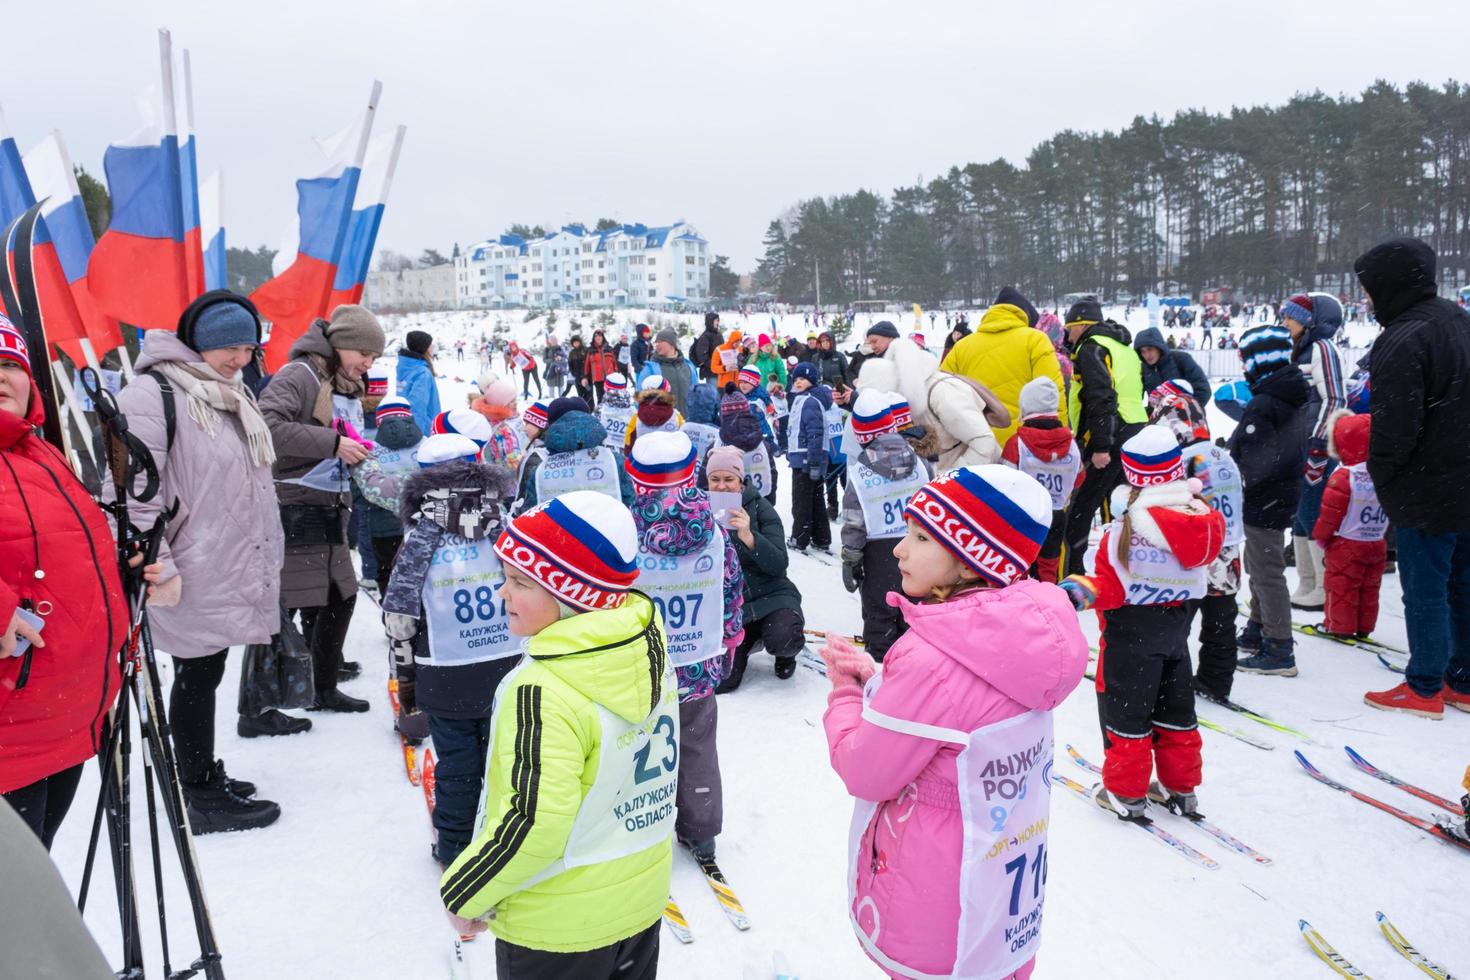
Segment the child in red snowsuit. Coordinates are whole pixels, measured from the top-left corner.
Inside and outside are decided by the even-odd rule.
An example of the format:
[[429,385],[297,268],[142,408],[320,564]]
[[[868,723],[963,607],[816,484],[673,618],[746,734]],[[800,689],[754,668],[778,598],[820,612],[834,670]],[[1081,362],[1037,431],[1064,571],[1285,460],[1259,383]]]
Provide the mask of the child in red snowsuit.
[[1326,551],[1325,568],[1326,608],[1322,630],[1337,635],[1366,638],[1376,625],[1380,586],[1387,555],[1385,536],[1388,522],[1367,469],[1371,416],[1340,412],[1330,425],[1328,453],[1342,463],[1327,480],[1320,514],[1311,536]]
[[1073,432],[1059,418],[1060,393],[1051,378],[1039,377],[1025,384],[1018,395],[1022,422],[1003,448],[1002,463],[1019,469],[1040,483],[1052,499],[1053,515],[1048,535],[1029,573],[1042,582],[1056,583],[1061,565],[1066,523],[1066,508],[1076,488],[1082,481],[1081,452],[1076,443]]
[[[1207,595],[1207,567],[1219,554],[1225,532],[1225,518],[1198,496],[1199,482],[1186,479],[1182,453],[1170,429],[1150,424],[1122,445],[1122,464],[1129,488],[1126,512],[1107,527],[1098,546],[1093,576],[1071,575],[1061,583],[1077,609],[1095,608],[1103,625],[1096,684],[1105,755],[1102,782],[1094,791],[1095,802],[1126,820],[1143,819],[1149,798],[1186,815],[1197,811],[1195,790],[1202,779],[1201,739],[1195,712],[1188,638],[1194,603]],[[1156,768],[1159,782],[1149,782]]]

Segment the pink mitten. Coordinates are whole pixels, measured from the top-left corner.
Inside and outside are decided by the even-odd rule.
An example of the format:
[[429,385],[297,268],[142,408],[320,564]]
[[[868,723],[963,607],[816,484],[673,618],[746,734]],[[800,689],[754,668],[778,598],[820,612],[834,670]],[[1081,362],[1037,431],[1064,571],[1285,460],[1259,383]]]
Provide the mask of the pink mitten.
[[857,650],[847,638],[828,633],[827,644],[819,651],[827,668],[828,678],[834,688],[850,684],[861,687],[876,671],[876,666],[868,655]]
[[372,441],[365,438],[358,432],[350,421],[346,419],[339,418],[334,421],[334,427],[343,436],[357,442],[370,451],[376,448]]

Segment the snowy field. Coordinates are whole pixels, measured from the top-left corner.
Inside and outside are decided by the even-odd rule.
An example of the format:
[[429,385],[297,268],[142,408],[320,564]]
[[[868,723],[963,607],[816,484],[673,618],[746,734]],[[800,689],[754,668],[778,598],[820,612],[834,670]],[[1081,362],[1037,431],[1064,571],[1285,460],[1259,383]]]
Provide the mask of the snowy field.
[[[1348,744],[1378,766],[1447,797],[1459,798],[1458,780],[1470,758],[1470,714],[1450,710],[1440,722],[1382,713],[1363,705],[1362,693],[1399,682],[1372,654],[1298,635],[1299,678],[1236,676],[1236,699],[1311,736],[1309,744],[1202,702],[1199,715],[1265,740],[1270,751],[1206,730],[1202,810],[1216,823],[1275,860],[1261,867],[1167,815],[1160,824],[1220,862],[1207,871],[1063,790],[1053,795],[1047,908],[1037,979],[1158,976],[1233,978],[1331,976],[1298,935],[1298,919],[1307,918],[1355,965],[1378,980],[1421,975],[1379,936],[1373,912],[1384,911],[1421,950],[1457,974],[1470,972],[1470,935],[1464,911],[1470,856],[1309,779],[1292,758],[1296,748],[1332,777],[1412,812],[1428,816],[1431,806],[1353,770],[1342,749]],[[346,651],[366,669],[343,689],[373,702],[368,715],[312,715],[313,731],[290,738],[239,740],[233,727],[239,658],[231,658],[220,696],[217,751],[235,777],[252,780],[283,809],[281,821],[266,830],[203,837],[196,844],[228,977],[429,978],[447,976],[451,935],[440,904],[423,795],[406,780],[386,701],[387,648],[371,602],[361,599]],[[663,931],[660,975],[673,978],[772,978],[774,954],[783,954],[803,980],[881,977],[860,951],[847,922],[844,881],[850,801],[828,764],[821,721],[828,684],[810,669],[778,682],[766,654],[755,654],[740,691],[720,698],[720,743],[726,810],[718,857],[753,924],[744,934],[730,927],[688,855],[676,855],[673,888],[697,939],[684,947]],[[803,591],[809,626],[851,632],[861,628],[858,601],[843,590],[837,565],[793,555],[791,575]],[[1056,711],[1057,770],[1089,786],[1096,780],[1066,758],[1066,743],[1101,761],[1095,699],[1087,681]],[[98,782],[91,766],[52,854],[73,890],[79,882]],[[104,856],[86,919],[114,965],[121,960],[110,873]],[[141,788],[135,793],[138,882],[151,977],[159,967]],[[187,961],[195,949],[176,860],[165,856],[174,966]],[[480,316],[445,314],[394,321],[389,334],[427,324],[447,347],[457,335],[479,336]],[[1407,647],[1398,578],[1387,576],[1378,639]],[[462,365],[440,356],[443,404],[460,405],[478,368],[471,353]],[[468,947],[475,977],[493,977],[493,944],[488,936]],[[513,313],[514,334],[528,341],[537,331]],[[1082,615],[1083,630],[1096,643],[1096,618]],[[1231,424],[1212,412],[1219,435]]]

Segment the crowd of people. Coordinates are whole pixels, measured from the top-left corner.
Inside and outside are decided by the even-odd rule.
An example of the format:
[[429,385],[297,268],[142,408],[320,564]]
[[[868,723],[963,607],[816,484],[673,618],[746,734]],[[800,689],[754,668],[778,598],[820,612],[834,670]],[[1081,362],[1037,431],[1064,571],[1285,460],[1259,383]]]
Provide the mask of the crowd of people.
[[[1238,337],[1246,395],[1232,395],[1233,431],[1210,429],[1211,380],[1156,328],[1133,334],[1087,297],[1056,317],[1007,286],[974,324],[950,321],[941,354],[888,319],[871,322],[850,354],[817,319],[805,341],[723,328],[712,312],[687,348],[676,329],[639,324],[628,339],[548,337],[539,354],[511,343],[502,377],[481,346],[478,388],[464,406],[441,405],[432,334],[411,329],[398,350],[394,393],[375,366],[389,340],[371,310],[343,305],[296,340],[282,369],[252,387],[262,323],[247,299],[222,290],[199,297],[172,331],[150,331],[119,406],[157,464],[163,491],[132,515],[147,522],[176,499],[156,561],[145,569],[154,642],[175,664],[167,706],[188,818],[195,834],[267,827],[281,812],[215,754],[216,697],[231,647],[272,642],[288,623],[299,627],[312,657],[313,711],[361,713],[370,705],[338,688],[364,671],[343,648],[354,615],[381,620],[402,738],[435,750],[434,850],[447,917],[462,936],[493,931],[500,977],[653,977],[676,843],[707,865],[725,828],[718,699],[736,695],[762,649],[778,679],[794,676],[809,630],[789,565],[793,552],[827,563],[861,605],[861,637],[829,636],[820,654],[831,689],[824,725],[832,766],[857,803],[854,859],[851,916],[864,952],[891,976],[1030,976],[1040,942],[1041,887],[1007,907],[1012,866],[961,860],[1025,829],[1044,846],[1048,794],[1001,798],[974,774],[1002,759],[1016,780],[1041,771],[1051,754],[1051,712],[1080,682],[1090,656],[1077,613],[1096,610],[1103,635],[1095,673],[1105,759],[1093,799],[1123,820],[1143,820],[1151,804],[1193,814],[1203,770],[1195,696],[1228,701],[1236,671],[1297,677],[1291,609],[1322,609],[1325,634],[1362,639],[1375,629],[1380,582],[1395,538],[1412,652],[1403,684],[1364,695],[1370,706],[1432,718],[1470,706],[1470,525],[1453,501],[1470,485],[1470,315],[1436,294],[1434,252],[1417,240],[1393,240],[1364,253],[1355,268],[1383,329],[1366,363],[1345,366],[1333,341],[1345,309],[1326,293],[1294,294]],[[49,848],[119,690],[119,649],[128,624],[109,522],[37,431],[43,412],[24,339],[0,319],[0,516],[0,675],[0,793]],[[302,735],[312,722],[273,708],[236,719],[241,737]],[[1288,528],[1298,587],[1286,583]],[[1198,667],[1187,644],[1199,616]],[[1243,582],[1251,603],[1238,629]]]

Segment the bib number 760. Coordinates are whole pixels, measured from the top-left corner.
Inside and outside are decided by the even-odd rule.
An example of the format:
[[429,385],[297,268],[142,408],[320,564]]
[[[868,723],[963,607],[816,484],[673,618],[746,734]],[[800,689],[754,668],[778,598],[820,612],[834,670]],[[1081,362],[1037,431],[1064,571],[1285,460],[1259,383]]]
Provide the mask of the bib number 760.
[[663,757],[651,766],[649,759],[656,740],[651,739],[635,752],[635,783],[640,784],[658,777],[660,770],[672,773],[677,768],[678,752],[675,722],[670,715],[660,715],[653,728],[653,735],[664,734]]

